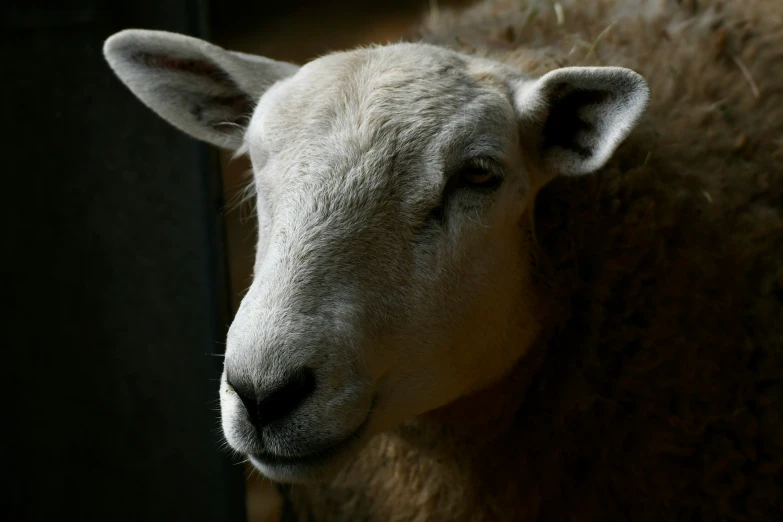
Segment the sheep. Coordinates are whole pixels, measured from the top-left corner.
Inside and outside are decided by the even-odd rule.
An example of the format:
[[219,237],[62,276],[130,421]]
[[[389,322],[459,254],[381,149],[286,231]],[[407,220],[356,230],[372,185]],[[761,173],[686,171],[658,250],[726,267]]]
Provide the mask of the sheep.
[[783,75],[783,6],[773,0],[739,2],[644,0],[557,1],[491,0],[462,11],[436,11],[408,41],[332,53],[300,66],[224,50],[194,38],[155,31],[127,30],[108,39],[103,52],[114,71],[139,99],[163,118],[197,139],[250,155],[259,227],[254,279],[229,330],[220,395],[223,428],[228,444],[281,486],[290,521],[774,520],[783,512]]

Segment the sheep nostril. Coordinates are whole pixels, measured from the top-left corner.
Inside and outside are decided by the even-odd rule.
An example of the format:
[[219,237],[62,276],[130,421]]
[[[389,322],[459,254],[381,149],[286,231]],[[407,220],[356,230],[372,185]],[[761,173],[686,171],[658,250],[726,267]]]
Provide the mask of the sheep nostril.
[[234,389],[244,406],[248,416],[248,421],[259,430],[267,425],[288,415],[297,409],[315,390],[315,378],[311,369],[303,367],[275,383],[262,389],[258,389],[244,381],[228,379],[228,384]]

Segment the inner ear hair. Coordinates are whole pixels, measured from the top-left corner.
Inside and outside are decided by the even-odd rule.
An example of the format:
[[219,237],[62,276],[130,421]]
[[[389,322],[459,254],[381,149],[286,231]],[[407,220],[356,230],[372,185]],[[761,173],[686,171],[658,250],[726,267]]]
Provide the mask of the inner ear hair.
[[[183,58],[145,51],[139,51],[131,55],[131,60],[142,66],[160,71],[190,76],[195,85],[200,85],[201,96],[194,96],[187,112],[200,124],[211,128],[220,133],[234,132],[246,126],[252,114],[255,103],[248,93],[242,90],[230,76],[218,66],[205,59]],[[211,97],[208,93],[214,93]]]
[[191,73],[199,77],[208,78],[218,83],[229,84],[238,90],[238,88],[226,73],[218,67],[213,64],[206,61],[192,58],[180,58],[158,54],[146,51],[139,51],[131,55],[131,59],[142,65],[158,69],[165,69],[177,72]]
[[611,104],[614,95],[609,91],[591,90],[575,87],[566,83],[560,83],[553,87],[549,105],[549,113],[544,125],[541,138],[541,148],[545,150],[557,147],[567,149],[585,158],[589,158],[594,153],[592,149],[596,145],[591,138],[595,136],[598,131],[597,122],[583,117],[582,113],[586,108],[591,106],[595,107],[604,104]]

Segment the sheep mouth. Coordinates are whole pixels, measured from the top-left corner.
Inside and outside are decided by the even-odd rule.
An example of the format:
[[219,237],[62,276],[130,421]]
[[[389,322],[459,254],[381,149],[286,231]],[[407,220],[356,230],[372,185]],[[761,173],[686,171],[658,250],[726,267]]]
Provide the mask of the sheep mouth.
[[309,476],[322,475],[329,472],[325,470],[338,464],[355,449],[360,445],[366,434],[372,411],[372,406],[370,412],[356,430],[347,436],[322,445],[314,451],[297,455],[284,455],[267,452],[256,452],[248,455],[250,462],[264,474],[274,480],[297,482]]

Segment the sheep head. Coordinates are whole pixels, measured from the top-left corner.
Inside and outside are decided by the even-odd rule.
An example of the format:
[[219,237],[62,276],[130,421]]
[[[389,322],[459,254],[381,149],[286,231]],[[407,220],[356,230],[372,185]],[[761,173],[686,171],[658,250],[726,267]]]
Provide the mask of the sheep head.
[[524,229],[536,191],[555,176],[586,175],[602,167],[636,124],[649,101],[648,85],[637,73],[621,68],[562,68],[535,79],[499,63],[424,44],[395,44],[331,54],[301,66],[229,51],[189,37],[156,31],[128,30],[112,36],[105,45],[106,58],[120,79],[149,107],[179,129],[201,140],[249,154],[252,161],[259,231],[253,281],[229,330],[220,392],[223,429],[229,445],[249,458],[261,472],[274,480],[296,482],[324,479],[333,473],[373,435],[497,381],[527,352],[539,332],[536,292],[531,289],[530,240]]

